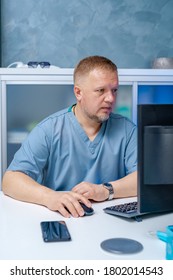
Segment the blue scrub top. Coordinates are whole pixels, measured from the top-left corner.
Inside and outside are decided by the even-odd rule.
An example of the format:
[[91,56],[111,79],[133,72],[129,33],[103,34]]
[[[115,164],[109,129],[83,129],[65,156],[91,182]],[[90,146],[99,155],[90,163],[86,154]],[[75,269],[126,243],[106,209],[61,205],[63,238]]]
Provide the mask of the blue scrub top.
[[108,120],[103,123],[95,139],[91,142],[69,107],[48,117],[36,126],[29,135],[15,155],[13,160],[7,170],[20,171],[28,175],[38,182],[54,190],[66,191],[70,190],[77,184],[83,181],[99,184],[105,182],[114,181],[123,177],[137,170],[137,143],[136,126],[128,119],[120,115],[115,114],[111,114]]

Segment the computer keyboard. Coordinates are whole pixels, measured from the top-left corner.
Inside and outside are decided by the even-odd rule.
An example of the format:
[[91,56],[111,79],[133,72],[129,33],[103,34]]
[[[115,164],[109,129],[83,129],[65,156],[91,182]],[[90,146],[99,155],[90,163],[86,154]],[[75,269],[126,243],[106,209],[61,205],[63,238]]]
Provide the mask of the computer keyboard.
[[135,201],[127,203],[126,203],[113,206],[108,207],[104,209],[103,210],[107,213],[109,214],[122,216],[127,217],[133,217],[137,215],[138,215],[137,208],[137,202]]

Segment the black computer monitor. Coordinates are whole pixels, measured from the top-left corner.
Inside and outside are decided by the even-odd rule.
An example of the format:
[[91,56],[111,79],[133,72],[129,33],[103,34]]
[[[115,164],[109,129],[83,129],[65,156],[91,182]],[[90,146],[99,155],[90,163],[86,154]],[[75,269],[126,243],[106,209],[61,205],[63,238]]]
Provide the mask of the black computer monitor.
[[143,105],[138,105],[138,124],[137,122],[138,130],[138,199],[139,211],[142,213],[153,213],[169,211],[173,211],[173,104],[166,104],[162,105],[158,104],[150,105],[147,104]]

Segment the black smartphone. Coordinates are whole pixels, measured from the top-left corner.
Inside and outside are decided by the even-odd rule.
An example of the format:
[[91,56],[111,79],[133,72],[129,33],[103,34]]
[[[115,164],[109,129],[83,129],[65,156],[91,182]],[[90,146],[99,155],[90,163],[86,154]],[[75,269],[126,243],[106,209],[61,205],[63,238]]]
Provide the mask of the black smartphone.
[[41,222],[41,227],[43,239],[46,242],[51,242],[66,241],[70,241],[71,239],[71,237],[66,224],[65,221],[45,221]]

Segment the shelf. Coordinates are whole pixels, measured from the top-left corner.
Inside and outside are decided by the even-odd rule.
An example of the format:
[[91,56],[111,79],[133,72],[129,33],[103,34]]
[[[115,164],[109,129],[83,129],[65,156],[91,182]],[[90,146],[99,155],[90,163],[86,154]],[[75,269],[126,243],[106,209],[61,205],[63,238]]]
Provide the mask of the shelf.
[[28,132],[26,131],[12,131],[8,132],[8,144],[21,144],[25,139],[28,135]]
[[[0,150],[0,178],[1,178],[11,160],[23,141],[26,139],[30,130],[27,125],[36,120],[38,122],[51,114],[76,102],[73,92],[73,73],[74,69],[70,68],[30,69],[32,68],[0,68]],[[153,103],[164,103],[162,102],[172,103],[173,99],[172,88],[169,93],[167,85],[173,88],[173,69],[118,69],[119,82],[120,86],[118,92],[119,96],[117,99],[117,112],[130,118],[135,123],[137,123],[137,104]],[[157,86],[160,86],[159,93]],[[51,87],[49,91],[49,86]]]

